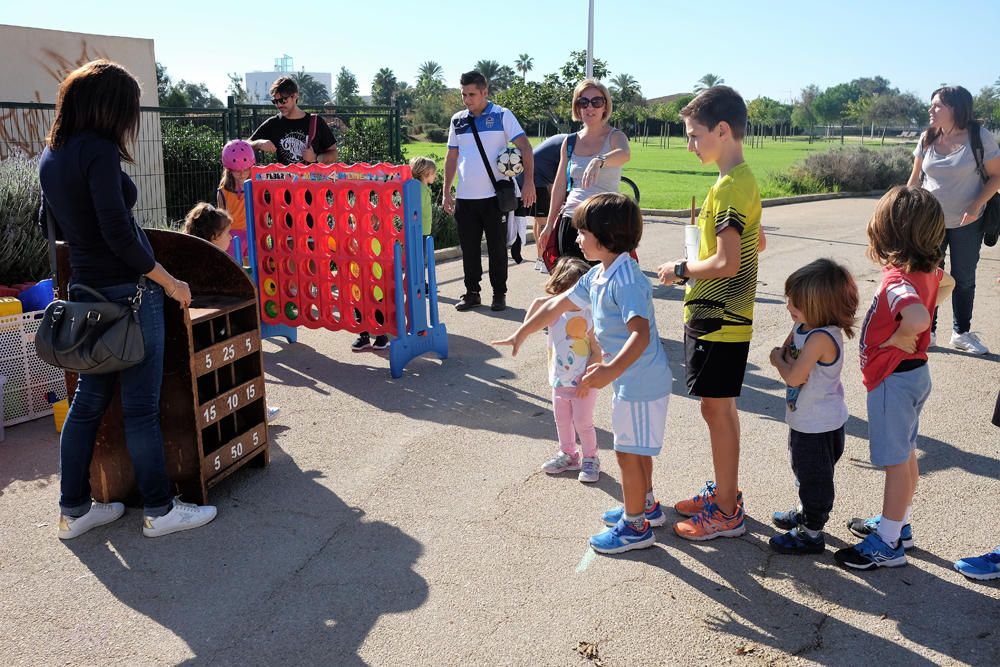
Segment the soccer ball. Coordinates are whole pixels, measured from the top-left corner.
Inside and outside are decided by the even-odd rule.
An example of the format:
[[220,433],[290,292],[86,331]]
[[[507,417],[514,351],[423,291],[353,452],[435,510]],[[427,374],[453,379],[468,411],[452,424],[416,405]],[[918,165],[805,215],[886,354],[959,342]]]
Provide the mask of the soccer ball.
[[524,169],[522,161],[522,155],[520,149],[513,147],[506,147],[498,154],[496,162],[499,172],[510,179],[522,173]]

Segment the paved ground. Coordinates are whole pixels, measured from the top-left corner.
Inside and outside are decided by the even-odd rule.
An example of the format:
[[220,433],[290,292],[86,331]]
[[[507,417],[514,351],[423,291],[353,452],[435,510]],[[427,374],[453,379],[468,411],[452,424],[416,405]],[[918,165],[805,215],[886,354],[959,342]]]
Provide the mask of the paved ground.
[[[769,248],[762,258],[756,330],[740,409],[744,435],[742,473],[750,529],[743,538],[691,545],[660,528],[656,547],[621,557],[593,557],[585,544],[601,513],[621,497],[608,433],[609,399],[601,398],[596,417],[607,473],[593,486],[538,473],[538,465],[555,450],[541,335],[515,361],[482,342],[512,329],[542,281],[529,262],[511,269],[510,311],[458,314],[450,307],[462,291],[459,262],[440,266],[442,312],[451,333],[451,357],[413,361],[401,380],[391,380],[384,356],[348,352],[348,335],[304,330],[297,346],[266,344],[269,400],[284,410],[275,427],[272,465],[238,473],[213,494],[221,516],[205,529],[152,541],[141,538],[139,511],[68,544],[56,540],[57,440],[48,419],[11,428],[0,448],[0,649],[4,664],[586,665],[578,642],[594,643],[603,666],[719,663],[918,664],[1000,664],[1000,585],[970,583],[950,569],[953,558],[987,550],[1000,542],[995,513],[1000,497],[1000,431],[987,424],[1000,379],[997,354],[982,359],[940,349],[931,356],[935,390],[925,410],[920,445],[922,476],[913,518],[918,545],[905,568],[860,575],[838,569],[831,551],[852,541],[843,521],[879,509],[882,475],[868,464],[867,425],[855,345],[848,346],[845,378],[851,415],[826,554],[818,558],[774,555],[767,548],[770,512],[790,506],[795,499],[785,446],[783,387],[765,359],[790,326],[782,301],[783,280],[789,272],[817,256],[837,256],[856,272],[867,304],[878,274],[864,257],[864,225],[875,201],[862,198],[765,209]],[[660,498],[670,502],[693,493],[711,473],[706,432],[696,405],[675,381],[665,450],[656,461],[655,481]],[[1000,351],[1000,249],[991,249],[981,262],[975,321],[988,344]],[[682,378],[681,291],[657,286],[654,293],[660,330],[676,378]],[[683,239],[676,221],[649,220],[640,254],[645,270],[679,254]]]

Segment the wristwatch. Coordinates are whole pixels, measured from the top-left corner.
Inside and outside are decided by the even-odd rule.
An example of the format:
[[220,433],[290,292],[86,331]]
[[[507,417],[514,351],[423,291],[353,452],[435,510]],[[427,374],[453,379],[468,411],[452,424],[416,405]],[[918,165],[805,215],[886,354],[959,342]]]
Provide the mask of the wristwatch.
[[674,268],[675,276],[682,283],[686,283],[689,278],[686,274],[687,272],[687,261],[681,261],[676,263]]
[[605,165],[606,159],[606,155],[604,154],[600,154],[596,156],[599,161],[600,159],[601,167],[602,169]]

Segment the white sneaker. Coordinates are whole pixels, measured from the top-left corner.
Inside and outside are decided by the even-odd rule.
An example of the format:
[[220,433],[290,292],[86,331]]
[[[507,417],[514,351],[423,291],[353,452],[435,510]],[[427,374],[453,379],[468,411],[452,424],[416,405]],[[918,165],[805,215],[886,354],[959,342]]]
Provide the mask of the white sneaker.
[[197,528],[210,522],[217,516],[217,510],[215,506],[200,506],[180,501],[179,498],[174,498],[172,509],[165,515],[158,517],[144,516],[143,535],[147,537],[158,537],[181,531]]
[[936,339],[936,332],[932,331],[930,335],[930,339],[929,348],[932,347],[936,347],[937,344]]
[[951,338],[951,345],[958,349],[978,355],[985,355],[989,353],[989,349],[983,344],[974,332],[960,333],[953,332]]
[[542,471],[548,474],[559,474],[566,471],[580,470],[581,467],[579,455],[573,456],[559,450],[557,454],[547,461],[541,467]]
[[116,502],[106,504],[93,501],[90,510],[81,517],[76,518],[60,515],[58,534],[59,539],[67,540],[75,538],[96,527],[116,521],[124,514],[125,508],[124,504]]
[[266,420],[269,425],[280,413],[281,409],[278,407],[268,406],[266,410]]
[[578,481],[585,483],[593,483],[599,481],[600,473],[600,460],[596,457],[583,457],[582,462],[581,470],[578,475]]

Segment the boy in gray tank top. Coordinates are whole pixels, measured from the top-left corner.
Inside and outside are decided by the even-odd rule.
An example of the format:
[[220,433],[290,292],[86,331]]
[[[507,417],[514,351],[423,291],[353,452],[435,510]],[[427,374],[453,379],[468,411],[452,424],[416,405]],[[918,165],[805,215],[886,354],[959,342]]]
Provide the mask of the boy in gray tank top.
[[832,509],[834,498],[834,467],[843,453],[848,415],[841,378],[844,334],[850,339],[854,334],[854,317],[859,301],[857,286],[848,270],[829,259],[819,259],[799,269],[789,276],[785,285],[787,307],[795,324],[782,346],[772,349],[770,361],[786,383],[786,421],[789,426],[789,452],[799,494],[799,508],[773,514],[774,525],[789,532],[770,538],[770,547],[779,553],[818,554],[825,552],[825,540],[822,531]]

